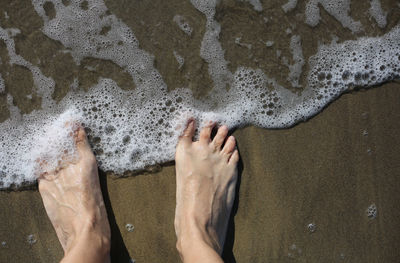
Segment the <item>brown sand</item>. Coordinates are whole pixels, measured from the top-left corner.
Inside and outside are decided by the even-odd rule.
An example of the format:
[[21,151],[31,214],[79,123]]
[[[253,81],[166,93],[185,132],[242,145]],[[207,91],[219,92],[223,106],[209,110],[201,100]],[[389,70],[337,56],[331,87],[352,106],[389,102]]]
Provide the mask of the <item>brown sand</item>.
[[[304,262],[400,262],[400,211],[397,204],[400,199],[400,155],[398,147],[400,143],[400,84],[392,83],[375,89],[344,95],[321,113],[307,122],[286,130],[265,130],[251,127],[235,131],[242,159],[240,192],[238,198],[237,213],[231,226],[225,256],[228,262]],[[130,257],[139,262],[178,262],[173,224],[175,197],[174,166],[166,166],[158,173],[119,179],[102,173],[102,185],[112,228],[113,241],[112,254],[113,262],[129,262]],[[185,86],[193,90],[196,96],[203,96],[211,86],[206,63],[198,56],[200,44],[204,31],[205,17],[193,8],[187,0],[154,1],[106,1],[108,8],[132,28],[142,47],[156,56],[155,66],[163,76],[170,89]],[[239,65],[258,67],[284,84],[288,69],[275,57],[276,48],[282,50],[282,54],[291,58],[288,43],[290,36],[283,32],[293,22],[303,37],[303,48],[306,59],[315,52],[318,42],[326,43],[331,41],[331,34],[337,35],[340,40],[356,38],[323,10],[321,14],[324,23],[313,29],[303,24],[304,16],[295,12],[285,15],[280,8],[282,1],[263,1],[264,11],[257,15],[248,4],[240,1],[222,0],[215,17],[222,25],[221,42],[232,69]],[[6,28],[17,27],[23,32],[15,38],[17,53],[41,68],[45,75],[53,78],[57,84],[54,98],[58,100],[65,95],[74,78],[78,77],[82,88],[86,89],[96,83],[99,76],[113,78],[121,88],[134,88],[129,76],[114,63],[93,59],[85,59],[77,66],[70,55],[59,51],[64,49],[61,44],[46,37],[40,30],[43,23],[34,10],[29,0],[0,0],[0,25]],[[17,192],[0,192],[0,262],[57,262],[62,256],[62,251],[36,190]],[[25,114],[40,106],[40,98],[29,99],[24,95],[31,94],[32,74],[24,68],[6,63],[9,59],[4,44],[0,40],[0,57],[4,63],[0,67],[7,91],[13,95],[15,103]],[[400,15],[395,0],[382,1],[388,11],[388,26],[382,31],[364,15],[368,7],[365,1],[353,1],[354,18],[369,26],[366,35],[380,35],[399,23]],[[190,39],[171,22],[174,14],[186,15],[194,29]],[[177,72],[173,49],[185,56],[185,66]],[[244,43],[252,43],[255,47],[252,52],[233,43],[240,32]],[[8,117],[4,95],[0,95],[0,122]],[[372,204],[376,205],[378,212],[376,219],[367,218],[366,209]],[[264,41],[275,39],[274,47],[270,50],[258,41],[259,36]],[[37,242],[29,245],[27,237],[33,233]],[[135,226],[134,232],[128,232],[124,226],[129,223]],[[313,222],[317,229],[312,234],[306,227]],[[89,71],[86,66],[97,67],[97,71]],[[304,10],[304,3],[299,1],[299,10]],[[263,16],[271,18],[265,26]],[[7,20],[3,14],[4,10],[11,17]],[[158,27],[160,21],[164,26]]]
[[[397,262],[400,257],[400,211],[397,204],[400,199],[399,161],[400,129],[400,84],[392,83],[379,88],[345,95],[311,120],[288,130],[265,130],[251,127],[235,131],[243,164],[237,213],[234,219],[234,239],[230,238],[228,245],[233,243],[233,254],[237,262],[292,262],[292,258],[298,262]],[[175,197],[174,167],[170,166],[155,174],[118,179],[102,175],[102,182],[104,191],[113,228],[113,262],[128,262],[130,256],[138,262],[178,262],[173,224]],[[8,242],[5,247],[0,247],[0,262],[54,262],[62,258],[62,251],[42,205],[38,191],[0,192],[0,241]],[[376,205],[378,212],[376,219],[367,218],[366,209],[372,204]],[[30,246],[26,238],[33,233],[38,241]],[[316,224],[316,231],[312,234],[307,227],[310,222]],[[128,222],[135,226],[134,232],[128,232],[125,227]],[[226,255],[230,258],[227,262],[234,262],[228,248]],[[364,130],[368,132],[366,136],[362,134]]]

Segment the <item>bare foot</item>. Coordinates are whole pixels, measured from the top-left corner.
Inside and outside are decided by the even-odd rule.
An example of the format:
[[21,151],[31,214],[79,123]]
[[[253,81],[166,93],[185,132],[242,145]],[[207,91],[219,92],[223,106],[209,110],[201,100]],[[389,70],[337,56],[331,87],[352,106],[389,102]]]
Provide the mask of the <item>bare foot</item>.
[[[226,138],[229,129],[225,126],[220,127],[215,137],[211,142],[210,135],[215,124],[211,123],[201,130],[199,141],[192,142],[195,129],[195,121],[190,121],[176,148],[176,175],[177,185],[175,223],[175,228],[178,240],[177,247],[184,261],[196,261],[200,259],[204,262],[213,257],[205,257],[206,253],[213,253],[209,250],[204,253],[200,252],[200,247],[213,249],[217,254],[212,262],[221,262],[219,255],[222,251],[225,240],[228,222],[234,199],[237,176],[237,163],[240,157],[235,147],[235,140],[233,136]],[[203,255],[196,256],[185,254],[188,250],[194,249]],[[224,140],[226,144],[222,147]]]
[[99,182],[97,163],[86,137],[85,131],[81,127],[76,130],[74,135],[79,158],[76,163],[71,163],[62,168],[54,172],[42,174],[39,178],[39,189],[47,213],[54,227],[65,254],[63,262],[108,262],[109,258],[110,240],[110,228],[103,200]]

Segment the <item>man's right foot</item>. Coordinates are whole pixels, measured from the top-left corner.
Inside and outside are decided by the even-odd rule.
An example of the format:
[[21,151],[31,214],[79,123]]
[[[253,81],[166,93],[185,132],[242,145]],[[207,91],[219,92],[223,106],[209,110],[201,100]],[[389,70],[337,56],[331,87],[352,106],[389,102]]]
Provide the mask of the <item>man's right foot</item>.
[[195,129],[195,123],[192,119],[187,126],[177,145],[175,158],[176,164],[176,181],[177,185],[175,223],[175,228],[178,240],[177,245],[178,249],[181,253],[185,246],[193,240],[200,240],[204,241],[219,254],[221,254],[225,240],[228,223],[235,195],[235,191],[237,179],[237,165],[239,158],[238,152],[235,148],[235,140],[232,135],[226,139],[229,129],[225,126],[220,127],[213,140],[211,140],[211,133],[215,125],[211,122],[201,130],[199,141],[192,141]]
[[74,135],[76,148],[79,155],[77,162],[68,164],[64,167],[60,167],[58,170],[44,173],[40,175],[38,179],[39,185],[39,190],[47,213],[65,253],[64,262],[108,262],[111,236],[109,223],[101,191],[96,160],[88,142],[83,127],[78,127]]

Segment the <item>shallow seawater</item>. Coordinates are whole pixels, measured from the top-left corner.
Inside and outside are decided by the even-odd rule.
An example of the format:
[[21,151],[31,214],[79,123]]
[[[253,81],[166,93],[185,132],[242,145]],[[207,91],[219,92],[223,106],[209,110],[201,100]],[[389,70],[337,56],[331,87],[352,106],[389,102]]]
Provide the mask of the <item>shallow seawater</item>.
[[[172,160],[177,139],[188,119],[194,117],[200,126],[210,119],[231,128],[254,125],[266,128],[288,128],[313,116],[342,94],[358,88],[369,88],[400,77],[400,7],[397,1],[288,1],[284,3],[280,1],[134,1],[128,2],[95,0],[89,1],[34,1],[2,4],[0,8],[0,169],[0,189],[33,182],[42,169],[37,163],[44,160],[51,165],[45,169],[50,169],[61,160],[76,159],[71,132],[76,126],[65,123],[82,123],[86,128],[101,169],[121,173]],[[18,10],[24,10],[22,17]],[[65,159],[65,149],[69,154]]]

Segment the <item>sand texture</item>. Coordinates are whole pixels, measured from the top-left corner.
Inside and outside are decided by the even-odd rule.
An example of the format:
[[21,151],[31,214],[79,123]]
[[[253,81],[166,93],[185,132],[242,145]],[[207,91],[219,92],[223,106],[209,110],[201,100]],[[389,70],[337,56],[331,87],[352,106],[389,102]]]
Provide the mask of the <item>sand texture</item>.
[[[239,188],[224,254],[225,262],[386,262],[400,262],[400,177],[400,82],[391,82],[375,88],[345,94],[320,113],[308,121],[286,130],[270,130],[248,127],[234,131],[241,156]],[[120,178],[101,172],[101,183],[112,229],[112,262],[127,263],[132,257],[137,263],[180,262],[175,247],[175,236],[173,224],[175,203],[175,175],[173,163],[155,172]],[[204,96],[213,84],[207,71],[207,63],[199,57],[200,44],[204,31],[205,17],[187,1],[174,0],[140,1],[122,1],[105,1],[110,11],[132,28],[142,48],[155,56],[155,66],[163,77],[169,89],[189,87],[197,97]],[[304,14],[295,11],[284,15],[280,6],[288,1],[262,1],[265,15],[269,20],[268,26],[246,1],[225,0],[218,5],[216,18],[222,27],[220,40],[231,70],[240,65],[260,68],[286,86],[288,70],[275,55],[277,49],[281,50],[283,56],[291,57],[288,43],[291,37],[284,32],[293,23],[302,34],[305,61],[314,53],[319,43],[330,43],[334,34],[341,40],[359,37],[345,29],[321,8],[321,25],[312,29],[304,23]],[[61,101],[75,78],[79,78],[80,88],[85,90],[97,83],[98,77],[113,78],[122,89],[133,89],[134,85],[129,75],[112,62],[86,57],[80,65],[76,64],[60,43],[45,36],[41,30],[43,23],[28,0],[10,1],[0,0],[0,25],[5,28],[17,27],[22,31],[15,39],[17,53],[41,69],[43,74],[54,79],[57,84],[53,98]],[[63,252],[42,204],[37,188],[33,186],[29,191],[0,191],[0,263],[23,262],[57,262],[62,258]],[[24,113],[40,108],[40,98],[25,96],[32,93],[32,75],[26,68],[5,63],[9,60],[4,43],[0,40],[0,72],[3,76],[7,92],[13,96],[15,105]],[[400,21],[400,11],[395,0],[382,1],[388,11],[388,25],[382,30],[367,16],[364,1],[354,1],[353,18],[369,26],[364,34],[370,36],[382,35]],[[172,22],[174,14],[185,14],[194,28],[190,39]],[[0,94],[0,122],[9,117],[5,94]],[[234,43],[237,32],[253,46],[252,50]],[[185,58],[185,66],[177,71],[178,63],[172,54],[177,49]],[[275,40],[271,48],[255,40],[267,31],[269,35],[263,40]],[[377,214],[368,216],[367,210],[371,205],[376,207]],[[133,224],[134,230],[130,233],[126,228],[126,224]],[[297,9],[304,10],[304,1],[299,1]]]
[[[400,84],[393,83],[371,90],[345,95],[311,120],[288,130],[264,130],[251,127],[233,132],[237,138],[242,160],[242,168],[237,210],[229,240],[230,247],[226,251],[227,262],[268,262],[330,262],[397,262],[400,255],[398,248],[400,244],[400,211],[397,204],[400,199],[399,161],[400,127]],[[174,166],[167,166],[157,173],[119,179],[102,174],[103,190],[113,231],[113,262],[128,262],[130,256],[138,262],[178,262],[178,256],[175,250],[175,237],[173,225],[175,198]],[[36,190],[19,192],[0,192],[0,240],[8,243],[0,248],[0,262],[54,262],[62,258],[62,250],[43,208],[39,194]],[[366,210],[373,203],[377,208],[377,218],[368,218]],[[26,240],[29,234],[36,235],[37,242],[31,246]],[[125,226],[129,223],[134,224],[134,232],[128,232]],[[307,226],[313,222],[317,228],[311,233]],[[367,131],[369,135],[363,135],[363,131]]]

